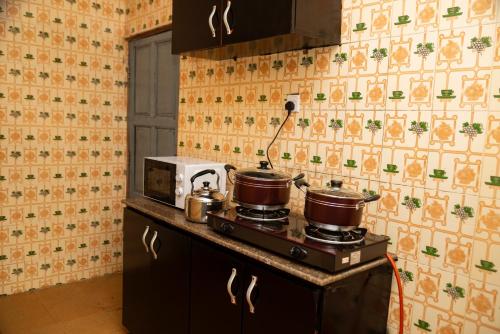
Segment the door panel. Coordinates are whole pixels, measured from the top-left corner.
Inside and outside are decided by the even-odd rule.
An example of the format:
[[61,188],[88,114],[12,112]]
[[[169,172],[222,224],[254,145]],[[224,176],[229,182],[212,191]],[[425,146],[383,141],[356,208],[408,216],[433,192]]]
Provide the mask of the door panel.
[[[173,52],[177,54],[181,52],[204,49],[219,46],[221,41],[221,0],[173,0],[173,29],[174,33],[173,48]],[[214,38],[209,26],[209,17],[215,5],[216,9],[213,19],[213,24],[215,31],[215,36]]]
[[[191,334],[235,334],[241,332],[241,313],[243,298],[242,280],[244,275],[242,263],[237,260],[232,256],[204,243],[193,241],[192,246],[191,269]],[[232,286],[232,292],[236,298],[236,304],[232,304],[227,289],[227,283],[232,273],[232,268],[236,269],[236,274]]]
[[152,84],[149,71],[150,67],[151,51],[152,45],[148,44],[135,48],[135,61],[134,65],[135,71],[134,85],[130,87],[132,88],[135,100],[134,109],[136,115],[150,115],[150,100],[151,84]]
[[128,196],[135,196],[142,195],[143,189],[143,158],[147,156],[176,155],[177,131],[178,96],[179,82],[179,57],[171,54],[171,32],[166,32],[157,35],[130,42],[129,62],[130,70],[128,124],[129,163]]
[[[255,0],[251,1],[245,0],[231,0],[230,9],[227,16],[229,25],[233,32],[228,35],[226,25],[222,24],[222,45],[253,40],[290,33],[292,26],[292,13],[294,12],[292,8],[294,1],[290,0],[274,0],[271,2],[267,0]],[[223,0],[223,3],[222,14],[228,6],[228,0]]]
[[247,270],[248,274],[245,286],[245,292],[250,283],[251,277],[254,276],[257,278],[256,285],[250,297],[255,308],[254,313],[250,313],[249,303],[245,302],[243,309],[243,334],[273,334],[277,333],[298,334],[315,334],[318,313],[317,308],[319,297],[319,290],[300,285],[289,278],[280,275],[258,266],[249,266]]
[[[150,271],[150,254],[146,250],[142,242],[142,236],[147,226],[150,226],[150,232],[154,225],[153,221],[126,208],[124,212],[123,247],[123,308],[122,321],[125,327],[132,333],[149,333],[149,317],[147,307],[148,304]],[[151,231],[146,238],[147,243],[151,239]]]
[[171,155],[171,151],[172,152],[176,150],[176,134],[175,129],[169,129],[157,128],[157,156],[164,156]]
[[178,105],[178,93],[179,89],[178,74],[178,57],[171,55],[171,41],[169,38],[168,40],[157,43],[157,52],[155,78],[156,83],[157,81],[156,92],[156,107],[155,111],[158,116],[163,116],[176,118]]
[[151,301],[148,309],[150,313],[152,329],[151,333],[166,334],[186,334],[189,330],[189,290],[190,256],[190,241],[189,237],[176,231],[157,224],[155,224],[154,230],[158,232],[158,237],[153,245],[153,249],[157,254],[157,260],[153,258],[151,268]]
[[[152,155],[151,147],[152,135],[153,128],[149,127],[141,126],[136,126],[134,133],[134,141],[135,153],[133,157],[134,164],[134,168],[136,175],[143,175],[144,169],[144,158]],[[143,192],[143,177],[135,177],[135,190],[141,193]]]

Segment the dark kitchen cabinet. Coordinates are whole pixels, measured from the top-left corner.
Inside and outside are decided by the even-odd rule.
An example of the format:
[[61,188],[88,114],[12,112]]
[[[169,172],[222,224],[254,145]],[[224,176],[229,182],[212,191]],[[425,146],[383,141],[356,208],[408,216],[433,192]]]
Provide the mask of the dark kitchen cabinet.
[[[151,229],[154,224],[153,220],[129,210],[125,210],[124,219],[123,252],[124,256],[123,271],[123,325],[132,333],[138,333],[147,332],[147,326],[149,326],[148,316],[149,294],[149,286],[151,258],[142,242],[142,236],[148,227]],[[146,241],[148,244],[151,237],[151,233]]]
[[[387,263],[349,275],[327,286],[317,286],[196,236],[178,231],[167,223],[152,218],[133,209],[126,208],[124,218],[123,313],[123,325],[133,334],[274,334],[278,333],[295,334],[385,334],[392,280],[392,269]],[[149,225],[148,233],[144,233]]]
[[[241,332],[241,319],[243,288],[243,263],[231,255],[199,241],[192,241],[191,271],[191,334],[234,334]],[[234,296],[233,300],[229,294],[227,285]]]
[[189,332],[189,277],[190,239],[185,235],[159,224],[154,220],[139,214],[126,208],[124,220],[124,253],[123,276],[123,325],[133,334],[165,333],[172,334],[184,334]]
[[[183,51],[190,51],[200,49],[205,49],[219,46],[221,42],[221,0],[176,0],[173,5],[176,17],[180,18],[173,23],[173,30],[175,30],[173,37],[172,50],[174,54]],[[214,29],[213,34],[209,22],[213,25]]]
[[298,334],[315,334],[319,330],[317,318],[319,317],[318,310],[320,290],[304,284],[300,284],[286,276],[269,270],[264,267],[256,265],[248,265],[247,270],[248,274],[246,287],[250,286],[252,280],[256,283],[249,297],[249,301],[244,303],[242,334],[273,334],[277,333]]
[[[174,16],[173,29],[174,33],[173,44],[173,52],[177,53],[218,47],[222,45],[249,41],[289,33],[292,27],[292,0],[274,0],[271,6],[269,1],[259,0],[252,1],[240,0],[211,0],[207,1],[193,0],[175,0],[174,5]],[[196,7],[195,12],[192,7]]]
[[250,41],[279,35],[283,35],[291,31],[292,25],[293,1],[287,0],[273,0],[272,2],[264,0],[256,0],[252,1],[240,0],[222,0],[224,11],[227,9],[227,27],[223,19],[222,34],[222,44],[224,45]]
[[216,59],[224,59],[271,53],[336,44],[340,44],[341,8],[341,0],[223,0],[173,0],[173,36],[172,53],[177,54],[185,54],[197,57]]
[[151,267],[151,277],[149,283],[151,287],[151,313],[152,333],[159,333],[176,334],[187,333],[189,329],[189,298],[190,242],[189,238],[185,235],[155,223],[154,230],[158,232],[157,240],[152,247],[151,252],[155,251],[157,255],[156,261],[153,256]]
[[326,315],[321,317],[321,333],[328,334],[340,334],[379,333],[383,334],[387,333],[386,322],[388,314],[389,303],[391,291],[392,276],[393,274],[390,265],[376,267],[369,271],[363,271],[346,279],[337,282],[325,288],[321,305],[322,314]]
[[191,334],[233,334],[241,332],[243,334],[273,334],[277,333],[298,334],[314,334],[317,327],[318,308],[320,291],[307,285],[299,284],[287,277],[266,269],[260,266],[242,262],[236,258],[213,246],[200,242],[192,242],[191,309]]

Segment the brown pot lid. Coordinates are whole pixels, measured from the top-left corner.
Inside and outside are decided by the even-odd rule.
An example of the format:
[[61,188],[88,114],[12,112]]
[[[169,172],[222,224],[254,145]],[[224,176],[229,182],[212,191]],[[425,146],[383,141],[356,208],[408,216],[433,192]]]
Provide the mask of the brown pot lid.
[[364,202],[364,196],[360,193],[346,188],[342,188],[342,181],[335,180],[331,180],[330,187],[326,188],[308,188],[307,193],[316,197],[321,197],[323,200],[335,202],[350,203],[356,204],[357,203]]
[[255,168],[247,168],[236,171],[236,175],[265,181],[269,180],[270,181],[287,181],[291,180],[291,176],[287,174],[268,167],[268,161],[260,161],[260,166]]
[[214,189],[210,187],[210,183],[211,182],[205,181],[202,188],[197,189],[193,191],[192,196],[198,200],[205,202],[219,202],[223,201],[225,197],[218,189]]

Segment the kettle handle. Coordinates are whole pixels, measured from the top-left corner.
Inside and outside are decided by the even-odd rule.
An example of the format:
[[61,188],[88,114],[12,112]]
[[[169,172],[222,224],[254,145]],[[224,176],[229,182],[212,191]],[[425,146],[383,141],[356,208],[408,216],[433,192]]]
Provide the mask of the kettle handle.
[[232,181],[229,175],[229,172],[232,170],[237,170],[236,167],[230,164],[226,164],[224,167],[224,168],[226,171],[228,180],[229,180],[231,184],[234,184],[233,179]]
[[194,183],[195,179],[201,176],[208,174],[216,174],[217,176],[217,190],[220,190],[219,183],[220,176],[219,175],[214,169],[208,169],[201,171],[193,175],[190,180],[191,184],[191,194],[193,194],[194,188]]

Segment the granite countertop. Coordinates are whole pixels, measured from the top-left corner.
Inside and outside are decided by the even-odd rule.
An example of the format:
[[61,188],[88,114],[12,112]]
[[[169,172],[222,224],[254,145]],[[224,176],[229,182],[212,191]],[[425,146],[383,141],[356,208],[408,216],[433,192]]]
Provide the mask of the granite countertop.
[[124,199],[126,205],[160,220],[166,223],[198,236],[236,252],[309,282],[319,286],[326,286],[367,269],[373,268],[388,262],[385,257],[335,274],[328,273],[290,260],[283,257],[231,238],[215,232],[205,224],[198,224],[187,221],[184,216],[184,212],[178,209],[164,205],[142,197]]

